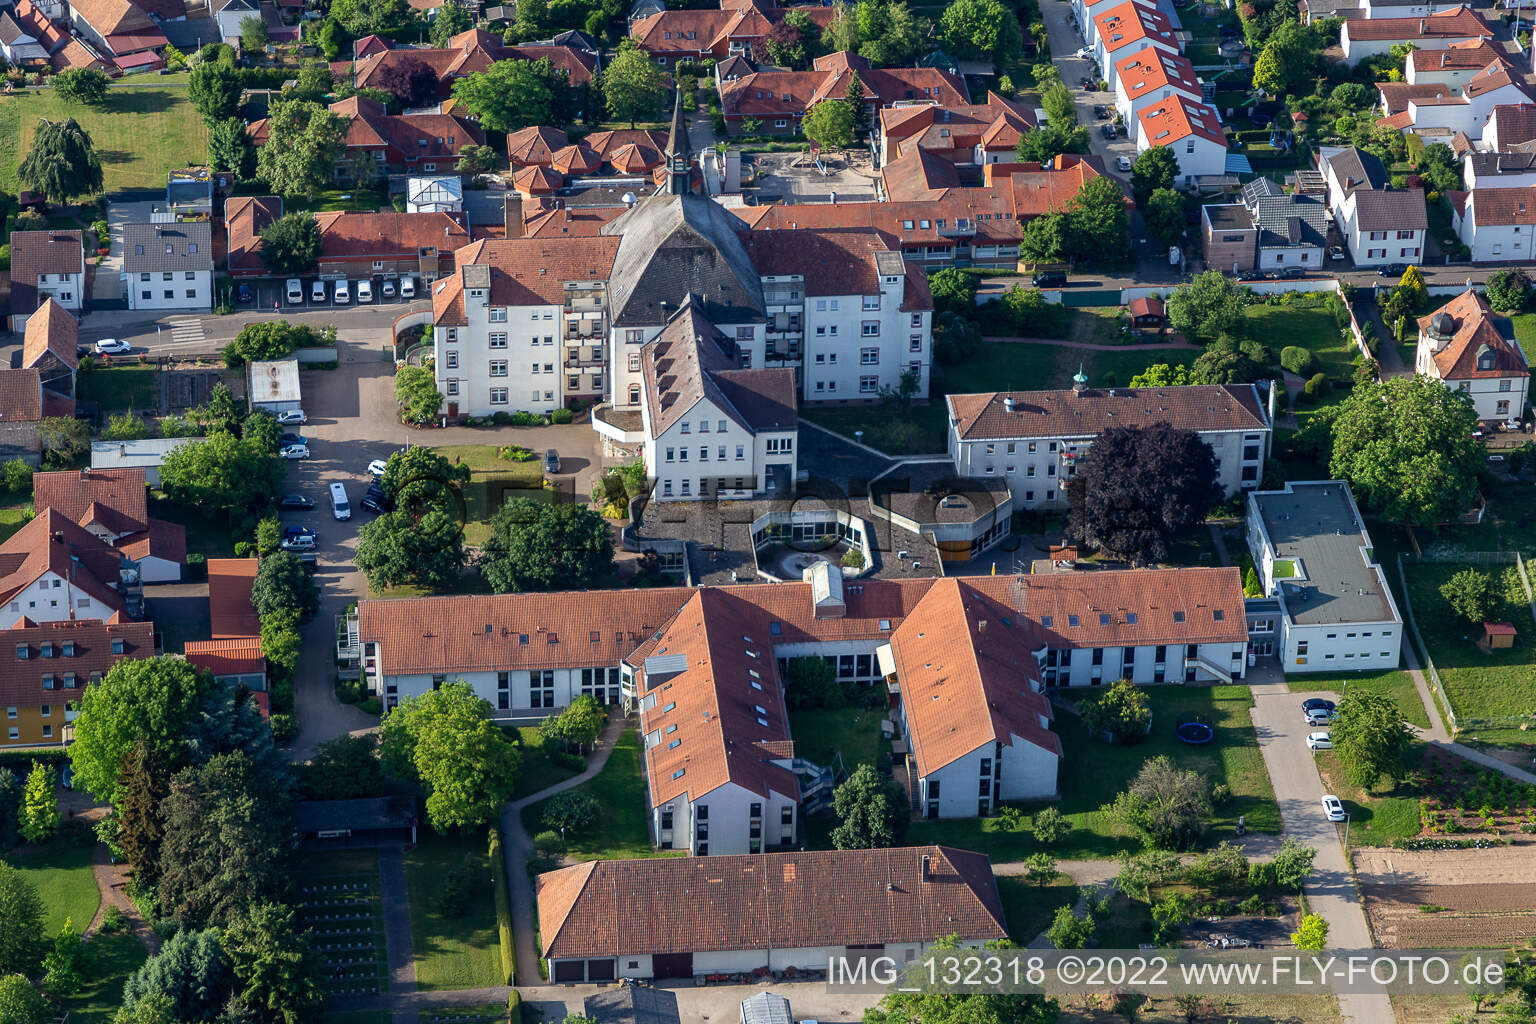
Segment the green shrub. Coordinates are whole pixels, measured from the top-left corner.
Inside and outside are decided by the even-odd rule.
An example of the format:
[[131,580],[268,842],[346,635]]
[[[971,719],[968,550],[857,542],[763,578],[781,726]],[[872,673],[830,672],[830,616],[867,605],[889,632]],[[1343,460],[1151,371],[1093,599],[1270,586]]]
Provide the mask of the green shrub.
[[1330,383],[1325,374],[1320,372],[1309,378],[1304,387],[1304,395],[1310,400],[1317,400],[1329,391]]
[[862,569],[865,564],[865,559],[861,549],[856,547],[850,547],[842,556],[840,560],[842,565],[845,567],[856,569]]
[[[489,830],[489,844],[490,866],[493,878],[493,895],[497,919],[501,963],[505,984],[512,985],[515,980],[516,958],[512,918],[505,861],[499,829],[494,823]],[[509,998],[509,1009],[513,1008],[511,1000],[517,996],[515,990]]]
[[560,425],[570,424],[574,418],[574,414],[572,410],[565,408],[554,410],[550,417],[552,423]]
[[1286,346],[1281,350],[1280,361],[1282,368],[1302,378],[1310,377],[1318,372],[1318,362],[1314,353],[1309,349],[1299,346]]
[[498,457],[505,460],[517,462],[525,462],[534,461],[537,457],[533,451],[521,445],[505,445],[498,448]]
[[298,734],[298,728],[297,723],[293,715],[289,713],[279,713],[271,716],[270,724],[273,735],[277,743],[284,744],[291,742]]
[[380,699],[376,697],[369,697],[358,704],[359,709],[366,713],[373,715],[380,715],[382,708]]
[[496,425],[501,426],[513,424],[513,415],[505,411],[497,411],[491,417],[491,421]]

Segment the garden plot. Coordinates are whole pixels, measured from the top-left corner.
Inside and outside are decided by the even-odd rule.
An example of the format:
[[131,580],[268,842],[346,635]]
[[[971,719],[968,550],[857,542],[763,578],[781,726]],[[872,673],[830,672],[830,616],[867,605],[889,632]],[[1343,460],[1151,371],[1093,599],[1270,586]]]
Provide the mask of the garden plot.
[[1409,851],[1385,848],[1353,850],[1355,871],[1378,946],[1388,949],[1494,947],[1520,944],[1536,932],[1536,861],[1528,846],[1516,845],[1484,849],[1429,851]]
[[312,941],[324,964],[323,983],[329,996],[353,996],[373,994],[388,989],[388,974],[378,876],[374,874],[314,876],[299,888],[302,903],[299,914],[301,926],[312,928]]

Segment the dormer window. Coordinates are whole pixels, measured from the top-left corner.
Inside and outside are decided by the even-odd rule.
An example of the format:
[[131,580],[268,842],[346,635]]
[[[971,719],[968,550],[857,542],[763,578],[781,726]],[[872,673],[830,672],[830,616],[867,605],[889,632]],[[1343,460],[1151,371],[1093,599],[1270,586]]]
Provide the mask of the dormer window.
[[1476,361],[1477,369],[1481,371],[1493,370],[1496,366],[1496,356],[1493,350],[1487,345],[1483,345],[1479,349],[1476,356]]

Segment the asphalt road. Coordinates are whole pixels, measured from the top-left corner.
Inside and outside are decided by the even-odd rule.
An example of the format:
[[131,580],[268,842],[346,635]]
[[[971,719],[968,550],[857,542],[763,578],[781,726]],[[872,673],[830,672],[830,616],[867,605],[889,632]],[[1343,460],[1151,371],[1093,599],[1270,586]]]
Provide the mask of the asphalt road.
[[[1314,730],[1305,724],[1300,703],[1309,697],[1334,698],[1334,694],[1291,693],[1283,682],[1251,685],[1255,705],[1251,711],[1256,733],[1281,814],[1283,834],[1317,850],[1313,874],[1304,888],[1311,911],[1329,923],[1328,946],[1333,949],[1370,949],[1373,944],[1366,918],[1350,872],[1342,838],[1342,826],[1328,821],[1322,811],[1323,784],[1305,740],[1307,733]],[[1339,995],[1340,1010],[1345,1020],[1354,1024],[1379,1024],[1395,1020],[1390,999],[1383,995]]]

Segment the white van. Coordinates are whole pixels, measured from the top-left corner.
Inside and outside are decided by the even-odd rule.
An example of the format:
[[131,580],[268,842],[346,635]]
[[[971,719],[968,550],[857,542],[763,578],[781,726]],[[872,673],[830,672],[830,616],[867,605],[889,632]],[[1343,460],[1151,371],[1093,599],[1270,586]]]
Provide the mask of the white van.
[[410,276],[406,276],[401,279],[400,284],[400,294],[403,299],[413,299],[416,294],[416,287],[414,278]]
[[301,279],[288,279],[286,283],[286,294],[287,300],[290,305],[298,305],[303,303],[303,289]]
[[334,301],[338,304],[345,304],[350,302],[350,294],[348,282],[344,279],[336,281],[334,288]]
[[371,303],[373,299],[372,285],[370,280],[364,279],[357,282],[357,301],[360,303]]
[[344,485],[339,482],[333,482],[329,488],[333,509],[334,518],[339,521],[348,520],[351,516],[351,510]]

